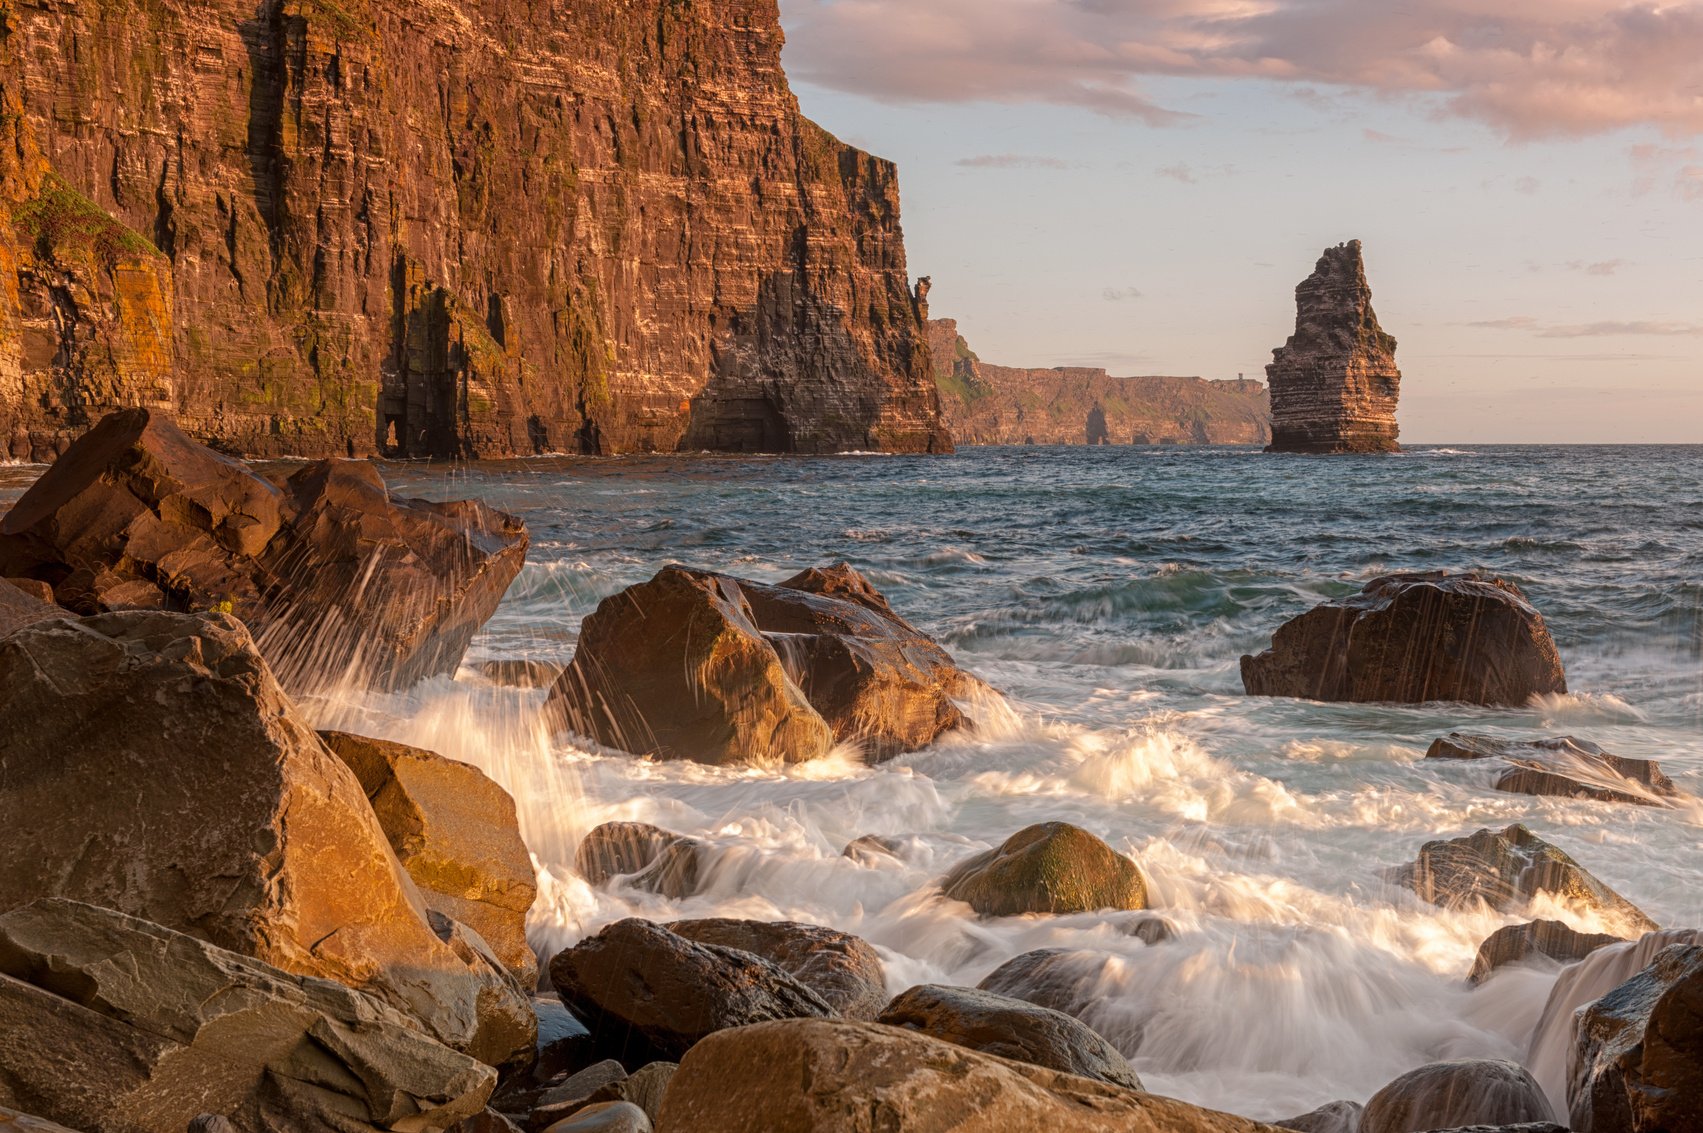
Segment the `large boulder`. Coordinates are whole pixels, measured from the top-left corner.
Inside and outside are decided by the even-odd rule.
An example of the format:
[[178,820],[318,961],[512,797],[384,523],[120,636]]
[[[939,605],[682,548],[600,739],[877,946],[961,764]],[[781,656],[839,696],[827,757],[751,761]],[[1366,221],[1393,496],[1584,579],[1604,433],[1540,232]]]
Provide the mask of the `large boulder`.
[[523,994],[479,953],[482,944],[451,921],[433,925],[414,883],[402,869],[354,773],[325,747],[286,697],[240,623],[227,615],[134,611],[43,623],[0,638],[0,827],[13,835],[0,840],[0,911],[45,897],[67,897],[131,913],[296,974],[330,978],[371,993],[416,1018],[438,1038],[495,1064],[532,1050],[535,1022]]
[[428,908],[477,931],[523,989],[536,986],[538,961],[526,939],[526,918],[537,893],[536,871],[520,833],[514,798],[476,767],[407,745],[334,731],[319,733],[327,745],[355,773],[397,857],[419,889]]
[[191,441],[167,415],[142,408],[113,413],[75,442],[0,521],[0,574],[49,582],[60,604],[84,614],[136,608],[231,612],[248,624],[270,663],[293,692],[345,678],[388,687],[455,670],[473,635],[495,609],[523,562],[528,540],[521,521],[476,502],[437,503],[391,498],[375,468],[363,461],[318,461],[276,486],[238,462]]
[[497,1077],[493,1069],[435,1042],[402,1015],[336,982],[298,976],[148,922],[83,903],[47,899],[0,914],[0,1104],[19,1107],[91,1133],[183,1130],[204,1112],[223,1116],[238,1133],[266,1133],[275,1129],[438,1130],[481,1111]]
[[1555,1115],[1541,1088],[1524,1067],[1509,1061],[1464,1059],[1428,1064],[1402,1075],[1377,1092],[1367,1103],[1359,1125],[1359,1133],[1422,1133],[1433,1130],[1450,1130],[1468,1126],[1502,1126],[1554,1121]]
[[1067,1130],[1071,1133],[1260,1133],[1272,1127],[1159,1096],[985,1054],[900,1028],[839,1020],[798,1020],[763,1024],[710,1035],[686,1055],[670,1083],[657,1124],[658,1133],[746,1133],[753,1130],[808,1130],[814,1133],[1002,1133],[1018,1130]]
[[839,1017],[873,1021],[889,1001],[882,962],[873,947],[857,936],[824,927],[793,922],[770,922],[721,918],[676,921],[666,925],[672,932],[689,940],[753,953],[775,964],[818,995]]
[[1571,1123],[1576,1133],[1698,1133],[1703,1130],[1703,945],[1672,945],[1658,953],[1650,967],[1584,1009],[1576,1020],[1576,1044],[1569,1068],[1569,1098]]
[[1067,1014],[983,990],[935,985],[923,985],[911,988],[893,1000],[878,1019],[880,1023],[907,1028],[970,1049],[1135,1090],[1145,1088],[1122,1054],[1098,1033]]
[[1622,942],[1622,938],[1606,934],[1579,933],[1561,921],[1539,920],[1524,924],[1507,926],[1488,937],[1480,946],[1468,981],[1474,985],[1481,983],[1503,967],[1542,959],[1561,965],[1581,960],[1600,948]]
[[946,897],[965,902],[982,915],[1003,916],[1036,913],[1062,914],[1112,909],[1134,910],[1147,908],[1145,880],[1136,864],[1087,831],[1064,822],[1048,822],[1024,828],[994,849],[975,856],[953,869],[941,882]]
[[778,1019],[831,1016],[834,1010],[817,994],[776,965],[751,953],[711,944],[699,944],[646,920],[627,918],[557,954],[548,965],[552,984],[565,1005],[584,1021],[610,1055],[632,1066],[655,1061],[675,1061],[703,1037],[723,1029]]
[[576,852],[575,868],[592,886],[605,887],[618,878],[635,888],[680,900],[698,892],[706,850],[703,842],[641,822],[610,822],[596,827],[582,840]]
[[1650,806],[1669,805],[1683,794],[1655,761],[1613,755],[1592,742],[1566,737],[1516,741],[1472,734],[1452,733],[1433,742],[1427,752],[1427,759],[1494,761],[1504,767],[1494,784],[1497,790],[1541,796],[1576,798]]
[[1542,617],[1513,583],[1477,574],[1435,573],[1386,575],[1369,582],[1360,594],[1321,605],[1278,628],[1270,650],[1240,660],[1246,694],[1330,701],[1415,703],[1445,700],[1508,706],[1522,705],[1536,695],[1567,692],[1563,665]]
[[1649,917],[1578,864],[1569,855],[1517,823],[1502,831],[1480,830],[1467,837],[1424,843],[1415,862],[1392,871],[1391,879],[1408,888],[1428,902],[1447,909],[1468,909],[1482,904],[1502,913],[1521,913],[1541,894],[1584,915],[1597,916],[1631,938],[1659,927]]

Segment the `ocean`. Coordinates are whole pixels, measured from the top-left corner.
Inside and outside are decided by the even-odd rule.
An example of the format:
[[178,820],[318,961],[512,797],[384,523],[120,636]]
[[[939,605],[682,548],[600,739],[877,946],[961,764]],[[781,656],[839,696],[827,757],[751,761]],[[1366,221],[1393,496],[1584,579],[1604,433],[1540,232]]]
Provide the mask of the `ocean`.
[[[1421,761],[1431,739],[1456,729],[1520,738],[1572,734],[1624,755],[1658,759],[1681,787],[1703,795],[1703,447],[1501,447],[1415,448],[1400,456],[1312,458],[1213,448],[991,448],[938,457],[560,459],[474,467],[384,466],[394,492],[440,499],[475,496],[523,516],[533,534],[529,562],[469,658],[571,658],[579,621],[602,600],[673,561],[766,581],[843,559],[863,571],[901,613],[1004,695],[976,708],[977,730],[875,768],[849,754],[788,769],[718,769],[597,753],[545,735],[538,716],[544,692],[493,688],[466,674],[395,694],[343,694],[304,706],[318,722],[411,742],[482,766],[514,793],[543,884],[531,936],[545,955],[618,918],[728,916],[811,921],[859,934],[882,952],[892,992],[922,982],[973,984],[1009,958],[1040,947],[1075,950],[1094,987],[1082,1017],[1123,1050],[1151,1090],[1256,1118],[1283,1118],[1335,1099],[1362,1100],[1403,1071],[1446,1057],[1525,1058],[1554,973],[1513,969],[1472,990],[1464,981],[1481,940],[1529,917],[1440,911],[1382,880],[1426,841],[1524,822],[1667,927],[1703,926],[1703,806],[1645,808],[1497,793],[1486,767]],[[1573,691],[1516,709],[1334,705],[1243,697],[1237,665],[1287,619],[1392,570],[1487,569],[1517,583],[1550,623]],[[949,865],[1039,820],[1081,824],[1137,860],[1176,938],[1153,946],[1127,933],[1128,914],[980,920],[934,887]],[[637,819],[705,838],[716,848],[707,891],[686,900],[590,889],[571,869],[576,842],[596,824]],[[870,833],[903,838],[906,857],[868,864],[841,856],[847,842]],[[39,469],[0,468],[0,507],[14,499]]]

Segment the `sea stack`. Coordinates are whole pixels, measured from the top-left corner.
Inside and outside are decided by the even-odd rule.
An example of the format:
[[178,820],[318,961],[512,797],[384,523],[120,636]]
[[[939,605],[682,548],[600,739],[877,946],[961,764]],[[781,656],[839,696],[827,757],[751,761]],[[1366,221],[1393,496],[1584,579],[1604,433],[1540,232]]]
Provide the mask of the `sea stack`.
[[1373,308],[1358,239],[1325,251],[1311,276],[1297,288],[1297,321],[1295,333],[1284,346],[1274,350],[1274,362],[1267,366],[1271,400],[1272,440],[1266,451],[1322,454],[1399,452],[1396,412],[1401,375],[1395,361],[1396,340],[1381,329]]

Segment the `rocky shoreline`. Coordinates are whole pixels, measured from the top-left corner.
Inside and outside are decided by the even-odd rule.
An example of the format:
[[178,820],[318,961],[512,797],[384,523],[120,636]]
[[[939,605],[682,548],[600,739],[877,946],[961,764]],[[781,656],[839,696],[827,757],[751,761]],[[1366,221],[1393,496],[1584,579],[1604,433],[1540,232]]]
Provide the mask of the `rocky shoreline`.
[[[1149,1094],[1121,1051],[1089,1023],[1104,955],[1042,948],[1013,958],[971,988],[904,982],[863,939],[822,926],[743,919],[625,918],[543,957],[525,936],[537,885],[511,797],[476,768],[384,739],[315,731],[302,706],[326,680],[385,690],[454,670],[525,557],[525,526],[479,505],[394,500],[365,463],[322,461],[278,484],[189,442],[168,420],[148,414],[114,416],[74,446],[0,522],[0,614],[0,824],[17,835],[0,845],[0,1126],[105,1133],[302,1129],[429,1131],[1027,1129],[1255,1131],[1261,1123]],[[674,566],[602,603],[565,671],[516,662],[483,675],[549,690],[541,725],[641,757],[725,764],[807,761],[853,746],[876,762],[969,728],[998,695],[902,617],[864,576],[838,563],[771,585]],[[1657,924],[1561,848],[1518,825],[1420,844],[1387,882],[1438,908],[1485,907],[1532,919],[1485,940],[1472,982],[1510,966],[1570,964],[1544,1014],[1580,1022],[1563,1040],[1541,1025],[1535,1043],[1563,1041],[1570,1113],[1556,1113],[1533,1068],[1496,1060],[1450,1060],[1409,1070],[1373,1095],[1280,1122],[1295,1130],[1389,1133],[1494,1125],[1620,1133],[1695,1129],[1703,1086],[1703,935]],[[1560,656],[1541,617],[1511,583],[1474,575],[1392,575],[1277,630],[1270,656],[1244,661],[1248,694],[1362,701],[1512,703],[1566,686]],[[1140,862],[1076,823],[1037,823],[941,870],[927,895],[985,920],[1093,914],[1152,949],[1172,946],[1176,933]],[[1483,763],[1500,789],[1648,808],[1686,801],[1658,767],[1568,736],[1511,741],[1457,733],[1439,737],[1430,758]],[[721,845],[626,821],[593,829],[577,848],[586,884],[680,901],[712,874]],[[866,836],[844,848],[853,861],[907,853],[901,841]],[[1555,910],[1615,925],[1615,934],[1581,934],[1546,915]]]

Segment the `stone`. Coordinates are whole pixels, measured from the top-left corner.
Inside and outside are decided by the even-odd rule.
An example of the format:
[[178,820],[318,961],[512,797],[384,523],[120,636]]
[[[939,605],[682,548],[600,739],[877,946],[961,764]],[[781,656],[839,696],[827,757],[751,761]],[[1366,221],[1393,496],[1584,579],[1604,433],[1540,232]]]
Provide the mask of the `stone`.
[[1540,957],[1565,965],[1582,959],[1602,947],[1622,942],[1622,938],[1606,934],[1589,934],[1577,932],[1565,923],[1551,920],[1540,920],[1529,923],[1504,927],[1485,940],[1480,946],[1468,982],[1477,986],[1503,967],[1525,963]]
[[1272,439],[1267,451],[1312,454],[1383,453],[1399,451],[1397,413],[1401,375],[1395,361],[1396,340],[1382,330],[1373,309],[1359,240],[1325,250],[1314,271],[1296,290],[1297,318],[1295,331],[1266,368],[1270,391]]
[[1072,1133],[1256,1133],[1271,1127],[1154,1095],[984,1054],[903,1029],[842,1020],[795,1020],[766,1023],[711,1035],[686,1054],[669,1088],[657,1127],[659,1133],[744,1133],[749,1130],[807,1130],[820,1133],[998,1133],[1017,1130],[1068,1130]]
[[1142,909],[1146,907],[1145,880],[1136,864],[1087,831],[1064,822],[1048,822],[1025,828],[994,849],[975,856],[953,869],[941,882],[946,897],[967,903],[983,916],[1009,916],[1030,913],[1065,914],[1111,909]]
[[487,660],[470,663],[466,667],[496,686],[527,689],[548,688],[559,678],[566,667],[554,662],[508,659],[504,660]]
[[50,589],[48,599],[44,600],[31,588],[2,580],[0,584],[0,637],[24,627],[69,616],[69,612],[52,603]]
[[342,681],[388,688],[455,671],[474,633],[490,617],[524,560],[528,539],[521,521],[476,502],[439,503],[391,498],[374,466],[362,461],[324,461],[296,471],[280,488],[238,462],[191,441],[168,415],[144,408],[114,412],[72,444],[0,521],[0,573],[50,582],[58,603],[81,614],[140,608],[230,612],[247,624],[275,673],[297,695]]
[[526,939],[526,916],[537,894],[536,871],[520,833],[514,798],[476,767],[407,745],[334,731],[322,731],[319,738],[355,773],[394,852],[430,909],[476,930],[523,989],[536,985],[538,961]]
[[707,847],[702,842],[645,823],[611,822],[596,827],[583,839],[576,852],[576,869],[593,886],[604,887],[617,878],[634,887],[674,899],[683,899],[698,891]]
[[688,940],[656,924],[635,918],[620,921],[556,955],[549,964],[552,983],[564,1003],[584,1022],[610,1055],[629,1065],[655,1061],[676,1061],[694,1044],[715,1031],[778,1019],[831,1016],[833,1008],[778,966],[751,953]]
[[0,1105],[0,1133],[79,1133],[62,1125]]
[[1510,1061],[1460,1059],[1429,1064],[1402,1075],[1376,1093],[1366,1104],[1358,1133],[1417,1133],[1476,1125],[1500,1126],[1555,1121],[1552,1108],[1535,1080],[1524,1067]]
[[1588,916],[1596,916],[1623,929],[1630,938],[1657,929],[1658,925],[1618,893],[1598,880],[1564,852],[1517,823],[1501,831],[1480,830],[1466,837],[1424,843],[1415,862],[1391,871],[1390,878],[1432,904],[1448,909],[1470,909],[1482,904],[1498,912],[1518,914],[1541,894]]
[[1541,796],[1576,798],[1650,806],[1667,806],[1684,795],[1655,761],[1624,757],[1608,753],[1592,742],[1566,737],[1516,741],[1456,732],[1433,741],[1425,756],[1429,759],[1501,761],[1506,767],[1495,783],[1497,790]]
[[[201,1114],[191,1120],[187,1128],[187,1133],[238,1133],[236,1126],[229,1118],[219,1114]],[[462,1133],[486,1133],[487,1131],[467,1128],[470,1122],[478,1121],[478,1115],[456,1124],[453,1128]],[[493,1130],[488,1133],[499,1133]]]
[[398,862],[355,774],[326,748],[286,697],[241,624],[227,615],[136,611],[41,623],[0,641],[0,829],[33,831],[29,839],[0,839],[0,911],[44,897],[68,897],[139,916],[296,974],[332,978],[372,994],[419,1020],[436,1038],[497,1065],[532,1052],[534,1023],[524,995],[452,925],[433,925],[415,886]]
[[1575,1022],[1576,1041],[1569,1067],[1570,1120],[1576,1133],[1697,1133],[1703,1129],[1703,972],[1703,945],[1675,944],[1660,951],[1649,967],[1584,1009]]
[[889,1001],[883,965],[874,948],[857,936],[824,927],[797,923],[716,918],[670,922],[667,929],[689,940],[748,952],[770,961],[817,994],[839,1017],[873,1021]]
[[1365,1107],[1356,1102],[1341,1100],[1328,1103],[1305,1114],[1272,1122],[1278,1128],[1294,1130],[1298,1133],[1358,1133]]
[[906,1028],[970,1049],[1135,1090],[1145,1088],[1126,1060],[1107,1040],[1070,1015],[983,990],[922,984],[897,996],[876,1021],[884,1024]]
[[299,976],[134,917],[70,900],[42,900],[0,914],[0,1038],[0,1104],[19,1106],[92,1133],[138,1129],[183,1130],[211,1109],[242,1133],[260,1133],[277,1128],[362,1130],[445,1127],[482,1110],[497,1077],[491,1068],[433,1041],[407,1017],[335,981]]
[[553,995],[549,997],[535,996],[531,1002],[537,1021],[537,1047],[531,1077],[532,1083],[544,1083],[561,1074],[572,1074],[599,1061],[595,1054],[595,1043],[586,1027]]
[[1247,695],[1334,701],[1415,703],[1453,701],[1495,706],[1521,706],[1536,696],[1567,692],[1564,667],[1542,617],[1513,583],[1475,573],[1390,574],[1370,581],[1358,595],[1320,605],[1277,629],[1271,649],[1241,659],[1241,675]]
[[977,988],[1032,1003],[1079,1019],[1101,996],[1099,982],[1108,958],[1103,953],[1057,948],[1045,948],[1023,953],[998,966],[980,981]]
[[448,1133],[522,1133],[519,1127],[501,1113],[493,1109],[486,1109],[480,1113],[466,1119],[451,1127]]
[[652,1133],[652,1124],[647,1114],[636,1105],[622,1101],[611,1101],[588,1105],[573,1114],[546,1127],[545,1133]]
[[1161,917],[1151,916],[1128,919],[1120,922],[1116,926],[1118,931],[1140,940],[1145,944],[1153,946],[1171,941],[1179,937],[1179,932],[1173,923]]
[[842,851],[842,857],[851,859],[865,865],[879,865],[883,860],[900,859],[904,841],[897,838],[875,835],[864,835],[847,844]]
[[678,1067],[676,1063],[652,1061],[625,1078],[601,1087],[591,1095],[590,1101],[594,1103],[625,1101],[639,1107],[653,1123],[657,1120],[669,1085]]

